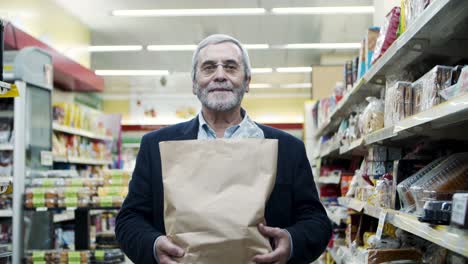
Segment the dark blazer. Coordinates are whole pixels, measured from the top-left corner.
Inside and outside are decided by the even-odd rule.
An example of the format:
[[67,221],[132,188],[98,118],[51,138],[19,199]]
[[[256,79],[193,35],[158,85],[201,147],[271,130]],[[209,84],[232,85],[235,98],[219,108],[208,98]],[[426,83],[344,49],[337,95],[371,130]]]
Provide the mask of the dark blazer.
[[[293,256],[288,263],[309,263],[320,256],[325,249],[331,236],[331,224],[322,205],[319,200],[309,162],[307,158],[304,145],[301,141],[286,133],[268,126],[258,125],[264,132],[265,138],[278,139],[278,162],[276,183],[265,208],[265,217],[269,226],[284,228],[288,230],[292,238],[293,246]],[[129,192],[117,217],[115,230],[117,239],[122,249],[133,262],[139,264],[155,263],[153,256],[153,245],[156,238],[165,233],[163,213],[163,191],[159,142],[165,141],[197,139],[199,123],[197,117],[189,121],[151,132],[143,136],[132,179],[129,186]]]

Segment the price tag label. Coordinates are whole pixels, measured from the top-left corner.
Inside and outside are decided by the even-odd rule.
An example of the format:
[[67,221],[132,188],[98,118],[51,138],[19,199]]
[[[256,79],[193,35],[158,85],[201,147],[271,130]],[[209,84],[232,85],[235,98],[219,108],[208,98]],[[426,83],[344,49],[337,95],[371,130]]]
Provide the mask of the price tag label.
[[39,207],[44,207],[45,205],[45,201],[44,197],[34,197],[33,200],[33,206],[37,208],[39,211]]
[[65,189],[65,196],[68,197],[76,197],[79,190],[79,187],[69,187]]
[[95,259],[99,261],[103,261],[104,260],[105,252],[102,250],[96,250],[95,253]]
[[43,182],[43,187],[54,187],[55,185],[55,180],[53,179],[44,179]]
[[79,263],[81,262],[81,257],[80,252],[79,252],[72,251],[68,252],[68,263],[76,262]]
[[385,221],[387,216],[387,212],[386,210],[382,210],[379,216],[379,220],[376,233],[376,238],[380,240],[382,238],[383,228],[384,230]]
[[[33,254],[32,258],[33,260],[34,261],[43,261],[45,257],[45,252],[38,251],[34,251]],[[35,263],[37,262],[33,262]]]
[[101,197],[100,204],[101,207],[112,207],[113,202],[112,204],[113,199],[112,198],[114,197],[109,196],[107,197]]
[[32,191],[33,195],[33,199],[36,198],[44,198],[45,193],[45,189],[43,188],[33,188]]
[[74,207],[76,208],[78,204],[78,200],[77,197],[66,197],[65,200],[65,206],[68,207]]
[[83,184],[84,180],[81,178],[73,178],[75,179],[71,179],[71,185],[75,187],[79,187],[83,186]]

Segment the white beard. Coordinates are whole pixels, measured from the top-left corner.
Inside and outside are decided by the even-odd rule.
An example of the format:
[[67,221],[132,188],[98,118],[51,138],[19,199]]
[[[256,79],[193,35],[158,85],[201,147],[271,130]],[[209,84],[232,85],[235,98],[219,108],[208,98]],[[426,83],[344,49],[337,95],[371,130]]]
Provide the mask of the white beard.
[[[242,101],[244,95],[246,91],[246,84],[241,87],[235,87],[229,82],[224,82],[222,83],[211,83],[206,87],[200,88],[197,83],[195,88],[196,94],[202,105],[206,107],[211,110],[216,111],[222,112],[229,111],[240,105]],[[215,89],[221,89],[231,90],[229,91],[221,91],[209,92]]]

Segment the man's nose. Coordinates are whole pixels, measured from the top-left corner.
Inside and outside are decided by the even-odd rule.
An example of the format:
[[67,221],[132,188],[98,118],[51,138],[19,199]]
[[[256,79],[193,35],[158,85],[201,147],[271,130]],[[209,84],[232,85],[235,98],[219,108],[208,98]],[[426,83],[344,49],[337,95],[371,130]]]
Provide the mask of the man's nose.
[[227,80],[226,75],[226,74],[222,65],[217,65],[216,72],[215,71],[214,81],[223,82]]

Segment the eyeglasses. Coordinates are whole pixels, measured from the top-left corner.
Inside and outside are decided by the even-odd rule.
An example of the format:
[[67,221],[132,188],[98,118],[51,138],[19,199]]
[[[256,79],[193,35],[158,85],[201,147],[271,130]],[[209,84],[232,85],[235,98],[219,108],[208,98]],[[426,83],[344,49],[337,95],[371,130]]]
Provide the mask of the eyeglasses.
[[210,76],[214,74],[217,70],[219,66],[223,66],[222,67],[225,73],[230,74],[234,74],[238,73],[241,69],[241,66],[235,62],[228,62],[226,63],[205,63],[201,66],[200,71],[203,75],[208,76]]

